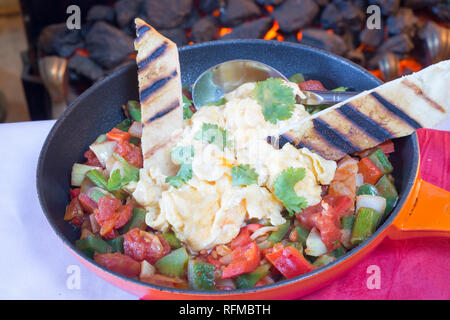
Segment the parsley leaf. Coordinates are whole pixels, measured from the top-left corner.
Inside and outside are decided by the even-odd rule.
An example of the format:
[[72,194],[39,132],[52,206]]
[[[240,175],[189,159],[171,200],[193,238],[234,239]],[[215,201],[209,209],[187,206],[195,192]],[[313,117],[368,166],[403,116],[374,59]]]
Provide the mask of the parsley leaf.
[[208,144],[215,144],[219,146],[222,150],[226,147],[229,147],[231,142],[227,140],[227,131],[214,124],[203,123],[201,130],[195,134],[194,138]]
[[266,121],[276,124],[278,120],[285,120],[291,118],[295,103],[295,95],[292,88],[283,85],[281,79],[270,78],[266,80],[256,83],[255,89],[253,91],[253,96],[263,108],[263,114]]
[[183,102],[183,119],[191,119],[194,113],[191,109],[190,107],[192,106],[192,101],[189,99],[183,94],[182,96]]
[[257,183],[258,175],[255,170],[256,169],[250,168],[250,165],[246,165],[240,164],[241,165],[233,166],[231,171],[232,173],[232,185],[235,186],[245,186]]
[[299,181],[303,179],[305,175],[305,168],[297,168],[289,167],[281,172],[277,177],[274,183],[274,193],[277,198],[282,201],[285,207],[291,216],[296,212],[300,212],[307,207],[307,202],[305,198],[301,196],[301,197],[298,196],[294,189],[295,184]]
[[180,168],[176,176],[166,177],[165,182],[170,184],[174,187],[177,188],[181,187],[182,184],[187,182],[188,181],[192,178],[192,165],[189,163],[183,163]]
[[120,170],[121,169],[117,169],[112,172],[108,180],[107,185],[107,189],[110,191],[115,191],[119,190],[126,185],[132,181],[136,181],[136,183],[139,179],[139,169],[128,164],[123,166],[123,177]]

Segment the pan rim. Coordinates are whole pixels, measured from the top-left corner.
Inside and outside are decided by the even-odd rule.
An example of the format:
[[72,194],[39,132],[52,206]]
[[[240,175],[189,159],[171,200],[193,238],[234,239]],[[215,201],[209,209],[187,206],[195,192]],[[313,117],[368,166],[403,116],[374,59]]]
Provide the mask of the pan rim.
[[[36,188],[40,205],[43,212],[49,224],[60,240],[77,256],[94,267],[122,280],[133,283],[135,285],[158,291],[187,296],[205,296],[224,297],[243,294],[250,294],[279,288],[285,286],[299,284],[304,281],[313,277],[319,276],[339,264],[343,263],[355,255],[359,255],[361,250],[378,237],[391,225],[410,195],[413,185],[418,173],[419,161],[419,151],[417,133],[412,133],[414,154],[412,171],[415,173],[408,178],[405,189],[405,196],[399,200],[394,210],[374,234],[357,246],[334,261],[324,266],[307,273],[291,279],[285,279],[272,284],[259,287],[244,289],[238,289],[227,291],[214,291],[172,288],[154,285],[130,278],[110,270],[84,255],[76,249],[74,244],[57,228],[50,216],[41,185],[43,183],[40,177],[43,170],[44,160],[48,152],[49,144],[55,134],[64,121],[76,107],[85,97],[89,95],[105,82],[114,77],[118,77],[120,74],[125,73],[131,68],[135,68],[135,64],[130,62],[96,83],[89,88],[74,100],[71,104],[63,113],[50,130],[44,142],[38,158],[38,163],[36,173]],[[346,63],[350,67],[362,72],[367,76],[381,83],[375,76],[355,63],[349,60],[326,51],[305,45],[292,43],[257,39],[250,40],[221,40],[201,43],[179,48],[179,52],[187,51],[205,47],[235,44],[250,45],[265,45],[269,44],[282,47],[302,47],[307,50],[316,52],[332,60]]]

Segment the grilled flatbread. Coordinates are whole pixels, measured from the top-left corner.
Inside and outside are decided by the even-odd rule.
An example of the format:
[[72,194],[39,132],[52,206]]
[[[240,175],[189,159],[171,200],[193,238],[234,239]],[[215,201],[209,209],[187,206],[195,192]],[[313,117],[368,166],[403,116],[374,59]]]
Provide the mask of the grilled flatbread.
[[306,126],[301,137],[288,137],[299,147],[305,147],[320,154],[326,159],[337,160],[349,154],[373,147],[389,139],[396,138],[408,135],[420,128],[432,128],[447,118],[450,112],[450,59],[428,67],[418,72],[384,84],[374,89],[363,92],[356,96],[322,111],[295,125]]
[[178,51],[176,44],[163,36],[141,19],[135,19],[137,36],[135,40],[136,58],[138,69],[139,91],[140,97],[143,128],[142,139],[142,148],[144,159],[144,168],[158,167],[164,175],[176,175],[177,168],[170,160],[170,151],[176,138],[176,133],[181,131],[183,118],[182,109],[182,89]]

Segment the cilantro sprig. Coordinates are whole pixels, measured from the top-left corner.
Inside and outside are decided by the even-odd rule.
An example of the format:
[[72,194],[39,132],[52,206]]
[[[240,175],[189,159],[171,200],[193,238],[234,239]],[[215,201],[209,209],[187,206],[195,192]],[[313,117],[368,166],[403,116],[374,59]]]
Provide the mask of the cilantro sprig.
[[112,156],[122,164],[122,173],[120,169],[114,170],[111,174],[107,182],[107,189],[110,191],[115,191],[119,190],[130,182],[139,180],[139,168],[133,166],[128,163],[123,157],[118,154],[114,153]]
[[227,131],[221,128],[217,125],[208,123],[203,123],[201,130],[194,135],[194,139],[202,141],[203,143],[214,144],[218,145],[223,151],[225,147],[229,147],[231,143],[228,139]]
[[191,109],[190,107],[192,106],[192,101],[183,94],[182,96],[183,104],[183,119],[191,119],[194,113]]
[[274,193],[277,198],[282,201],[286,209],[291,216],[295,213],[301,211],[307,207],[307,202],[306,197],[298,196],[294,188],[295,184],[300,181],[304,178],[306,173],[304,168],[297,168],[289,167],[281,172],[277,177],[274,183]]
[[258,179],[258,175],[255,170],[248,165],[240,164],[241,165],[233,166],[231,170],[232,174],[232,185],[235,186],[247,186],[253,184],[257,184]]
[[270,78],[264,81],[257,82],[255,87],[252,93],[254,97],[262,107],[265,120],[270,122],[276,124],[278,120],[285,120],[291,118],[295,103],[295,95],[293,89],[284,85],[281,79]]
[[181,187],[183,183],[185,183],[191,179],[192,179],[192,159],[194,155],[194,150],[193,146],[181,146],[174,148],[171,152],[171,157],[174,162],[181,165],[179,170],[176,176],[172,176],[166,177],[165,182],[170,184],[174,187],[177,188]]

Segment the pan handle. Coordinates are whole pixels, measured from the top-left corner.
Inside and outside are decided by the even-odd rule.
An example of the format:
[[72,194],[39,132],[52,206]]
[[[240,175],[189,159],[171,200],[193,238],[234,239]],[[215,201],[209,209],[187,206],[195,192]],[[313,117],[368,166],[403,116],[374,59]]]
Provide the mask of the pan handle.
[[[420,129],[418,133],[420,149],[420,167],[415,184],[405,205],[393,222],[394,230],[390,235],[391,238],[405,238],[418,237],[439,236],[450,237],[450,192],[423,179],[431,181],[448,189],[448,181],[450,174],[449,170],[450,162],[450,132],[427,129]],[[422,170],[423,177],[419,174]]]

